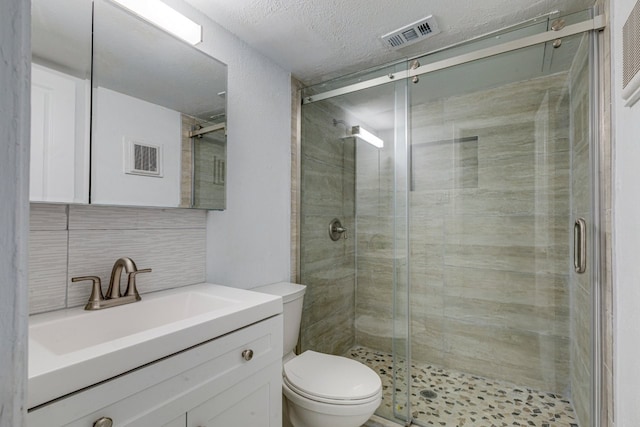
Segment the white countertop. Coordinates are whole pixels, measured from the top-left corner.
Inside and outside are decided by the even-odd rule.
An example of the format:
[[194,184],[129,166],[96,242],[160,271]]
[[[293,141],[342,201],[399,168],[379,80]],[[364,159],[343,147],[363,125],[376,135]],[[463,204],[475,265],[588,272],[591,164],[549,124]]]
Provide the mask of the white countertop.
[[32,408],[57,398],[116,376],[138,367],[270,317],[282,313],[282,301],[280,297],[207,283],[142,295],[142,301],[96,311],[87,311],[80,307],[31,316],[29,322],[28,407]]

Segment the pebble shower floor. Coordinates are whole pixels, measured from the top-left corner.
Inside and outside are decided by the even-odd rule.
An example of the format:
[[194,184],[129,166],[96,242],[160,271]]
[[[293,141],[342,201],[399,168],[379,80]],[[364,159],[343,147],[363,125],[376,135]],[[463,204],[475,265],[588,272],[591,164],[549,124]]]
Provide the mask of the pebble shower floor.
[[[520,426],[543,427],[578,427],[574,411],[570,402],[561,396],[514,385],[503,381],[491,380],[473,375],[429,365],[412,364],[411,369],[412,384],[411,397],[412,415],[415,423],[425,426],[464,427],[495,427]],[[346,356],[364,363],[381,376],[383,387],[383,400],[377,414],[386,418],[393,419],[393,363],[392,355],[362,347],[355,347],[348,352]],[[419,394],[423,390],[435,392],[437,396],[433,398],[424,397]],[[404,361],[399,361],[398,366],[399,372],[405,372]],[[402,413],[405,409],[401,404],[397,409]]]

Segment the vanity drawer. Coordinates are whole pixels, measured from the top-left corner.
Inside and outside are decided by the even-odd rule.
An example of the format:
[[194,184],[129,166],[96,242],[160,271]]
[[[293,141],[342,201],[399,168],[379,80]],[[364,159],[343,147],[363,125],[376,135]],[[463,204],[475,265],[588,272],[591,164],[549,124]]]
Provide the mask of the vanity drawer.
[[262,371],[271,371],[270,383],[277,384],[278,396],[280,392],[282,345],[282,316],[278,315],[255,324],[144,366],[117,377],[29,411],[27,418],[29,427],[67,426],[90,427],[101,417],[111,418],[114,426],[134,426],[147,427],[151,426],[176,425],[176,421],[190,410],[199,406],[244,380]]

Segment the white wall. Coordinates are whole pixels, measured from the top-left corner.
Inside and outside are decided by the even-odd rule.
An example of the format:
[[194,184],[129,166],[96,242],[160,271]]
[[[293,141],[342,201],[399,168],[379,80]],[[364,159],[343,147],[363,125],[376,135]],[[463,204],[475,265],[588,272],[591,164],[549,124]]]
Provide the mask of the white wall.
[[27,360],[27,247],[29,212],[28,196],[29,186],[29,123],[30,99],[29,81],[30,69],[30,3],[22,0],[3,0],[0,15],[0,99],[0,393],[0,427],[19,427],[24,425]]
[[621,97],[622,81],[622,48],[621,29],[637,0],[617,0],[611,2],[612,9],[613,95],[614,163],[614,203],[613,207],[614,257],[614,314],[615,347],[614,354],[614,377],[615,418],[617,427],[634,427],[638,425],[640,417],[640,325],[640,232],[640,102],[632,108],[625,107]]
[[[203,32],[204,42],[198,47],[228,65],[228,88],[227,92],[228,110],[227,207],[225,211],[209,213],[207,227],[207,281],[243,288],[289,279],[290,263],[290,156],[291,86],[290,73],[252,49],[233,35],[209,20]],[[199,23],[208,21],[203,15],[178,0],[166,1]]]

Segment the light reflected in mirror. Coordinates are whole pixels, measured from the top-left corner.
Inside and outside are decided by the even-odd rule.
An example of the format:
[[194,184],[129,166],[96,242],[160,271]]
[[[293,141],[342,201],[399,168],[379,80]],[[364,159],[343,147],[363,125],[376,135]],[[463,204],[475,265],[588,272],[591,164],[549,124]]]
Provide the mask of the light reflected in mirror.
[[225,209],[226,143],[226,66],[214,59],[106,0],[97,0],[94,5],[94,37],[92,118],[91,203],[111,205],[179,207],[193,207],[209,209]]

